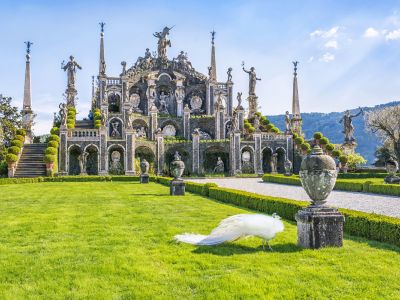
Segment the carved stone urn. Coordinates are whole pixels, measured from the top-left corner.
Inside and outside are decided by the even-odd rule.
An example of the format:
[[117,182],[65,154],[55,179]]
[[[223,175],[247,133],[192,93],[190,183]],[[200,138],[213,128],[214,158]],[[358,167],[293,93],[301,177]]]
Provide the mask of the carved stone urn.
[[383,180],[387,183],[393,184],[396,183],[400,183],[400,177],[396,175],[396,174],[398,170],[398,163],[392,158],[391,158],[387,160],[386,165],[386,171],[388,172],[388,176]]
[[297,222],[298,242],[299,247],[315,249],[326,247],[341,247],[343,244],[343,230],[344,216],[335,208],[329,207],[324,205],[335,184],[337,176],[335,161],[329,156],[324,154],[319,145],[316,145],[308,156],[303,159],[299,173],[301,182],[303,187],[312,201],[311,205],[299,211],[295,216]]
[[150,166],[149,162],[145,159],[142,159],[140,164],[141,174],[148,174],[149,170],[149,166]]
[[310,154],[304,158],[301,164],[299,175],[303,187],[312,201],[314,205],[319,206],[325,204],[327,198],[331,192],[335,184],[337,176],[336,165],[332,157],[325,155],[320,147],[316,145]]
[[180,156],[178,152],[175,152],[174,159],[172,163],[171,164],[171,172],[174,178],[174,180],[179,180],[183,174],[185,167],[185,165]]

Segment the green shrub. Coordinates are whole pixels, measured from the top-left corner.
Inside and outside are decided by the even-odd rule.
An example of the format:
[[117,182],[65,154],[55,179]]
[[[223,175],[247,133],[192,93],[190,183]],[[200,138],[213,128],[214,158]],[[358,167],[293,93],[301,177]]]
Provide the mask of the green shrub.
[[44,162],[47,163],[54,163],[56,160],[56,156],[51,154],[46,154],[44,157]]
[[19,155],[20,151],[21,153],[21,148],[14,146],[12,146],[7,149],[8,153],[14,154],[15,155]]
[[10,146],[15,146],[21,148],[22,148],[23,144],[24,143],[19,140],[12,140],[10,144],[12,145]]
[[52,147],[58,149],[59,143],[56,141],[53,140],[48,142],[48,147]]
[[95,120],[94,123],[94,127],[95,129],[99,129],[101,126],[101,121],[99,120]]
[[51,147],[47,147],[45,151],[45,154],[48,155],[56,155],[57,153],[57,148]]
[[304,152],[305,151],[311,150],[311,145],[309,143],[305,142],[306,143],[301,144],[301,148]]
[[75,124],[72,122],[67,122],[67,127],[68,129],[72,129],[75,128]]
[[342,154],[342,152],[341,151],[336,149],[337,150],[333,150],[332,152],[332,156],[338,158],[336,157],[340,157]]
[[321,132],[315,132],[313,136],[315,140],[316,139],[319,140],[320,139],[324,136],[323,135]]
[[294,140],[298,137],[300,136],[296,133],[293,133],[293,140]]
[[325,145],[329,144],[329,139],[326,137],[322,137],[319,141],[319,142],[321,145]]
[[271,132],[275,133],[279,133],[281,131],[276,127],[272,127],[271,130]]
[[294,140],[296,145],[300,145],[304,143],[304,138],[302,137],[296,137],[298,138],[294,138],[296,139]]
[[25,137],[21,135],[17,135],[13,138],[16,140],[20,140],[18,141],[24,142],[25,138]]
[[50,131],[51,134],[54,135],[59,135],[60,130],[59,129],[58,127],[53,127]]
[[255,128],[252,126],[251,125],[249,129],[248,127],[248,132],[250,133],[254,133],[255,132]]
[[342,164],[346,164],[348,161],[348,157],[345,155],[341,155],[339,156],[339,160]]
[[60,137],[56,135],[52,134],[51,136],[50,134],[49,141],[56,141],[58,144],[60,140]]
[[326,145],[326,150],[331,151],[332,151],[336,148],[335,147],[333,144],[329,143]]
[[16,130],[16,135],[26,136],[26,131],[22,128]]
[[17,162],[18,158],[18,156],[14,154],[10,153],[9,152],[6,156],[6,159],[7,163],[13,163]]
[[208,197],[209,195],[209,189],[211,188],[218,187],[218,185],[214,183],[205,183],[202,187],[201,194]]

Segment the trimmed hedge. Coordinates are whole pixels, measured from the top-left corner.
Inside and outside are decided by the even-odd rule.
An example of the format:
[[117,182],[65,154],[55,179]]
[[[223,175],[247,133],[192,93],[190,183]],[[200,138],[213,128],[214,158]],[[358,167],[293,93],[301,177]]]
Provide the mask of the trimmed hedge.
[[51,134],[49,138],[49,141],[56,141],[58,144],[60,140],[60,138],[58,135],[52,134]]
[[[341,180],[339,177],[336,182],[334,190],[338,190],[369,193],[383,194],[387,195],[400,196],[400,185],[396,184],[376,183],[372,183],[371,181],[359,182],[360,181]],[[301,186],[300,178],[296,176],[288,176],[278,175],[264,174],[262,178],[263,182],[268,182],[282,184],[294,185]]]
[[57,135],[58,136],[60,132],[59,128],[57,127],[53,127],[50,131],[51,134],[53,135]]
[[24,142],[25,138],[25,137],[21,135],[17,135],[13,138],[16,140],[20,140],[18,141]]
[[50,147],[50,146],[46,148],[45,152],[46,156],[47,154],[52,155],[56,155],[57,153],[57,148],[53,147]]
[[55,141],[49,141],[48,143],[48,147],[52,147],[58,149],[59,143]]
[[21,153],[21,148],[14,146],[12,146],[8,148],[7,151],[7,152],[15,155],[19,155],[20,151]]
[[22,128],[18,129],[17,128],[16,133],[17,135],[26,136],[26,131]]
[[24,143],[19,140],[12,140],[11,142],[11,146],[15,146],[21,148],[22,148],[23,144]]
[[7,163],[13,163],[17,162],[18,158],[18,156],[14,154],[10,153],[9,152],[6,156],[6,159]]

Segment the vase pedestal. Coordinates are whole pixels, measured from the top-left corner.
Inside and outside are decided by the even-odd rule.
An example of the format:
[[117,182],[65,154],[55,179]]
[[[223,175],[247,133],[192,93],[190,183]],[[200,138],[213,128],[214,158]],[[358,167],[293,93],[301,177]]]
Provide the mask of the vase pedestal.
[[317,249],[327,247],[342,247],[343,243],[343,225],[345,218],[337,209],[324,206],[318,206],[312,205],[299,211],[295,216],[297,222],[298,240],[298,246],[305,248]]
[[176,196],[174,195],[185,195],[185,182],[181,179],[173,179],[170,183],[170,195]]
[[140,183],[143,184],[148,184],[149,182],[149,175],[147,174],[141,174],[140,177]]

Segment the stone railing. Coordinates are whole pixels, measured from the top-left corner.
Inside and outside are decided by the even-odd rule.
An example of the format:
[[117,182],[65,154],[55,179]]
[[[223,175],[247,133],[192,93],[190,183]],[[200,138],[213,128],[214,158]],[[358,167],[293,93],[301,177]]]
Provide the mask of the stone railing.
[[267,140],[271,141],[276,140],[286,140],[287,136],[288,135],[283,134],[267,133],[261,133],[261,139],[263,140]]
[[99,140],[99,130],[97,129],[80,129],[75,128],[75,129],[70,130],[68,134],[68,140],[73,141],[79,141],[84,140],[91,141],[95,141]]
[[107,85],[121,85],[121,79],[117,77],[113,77],[111,78],[107,78]]

